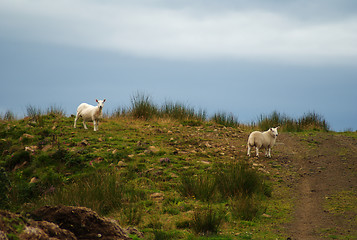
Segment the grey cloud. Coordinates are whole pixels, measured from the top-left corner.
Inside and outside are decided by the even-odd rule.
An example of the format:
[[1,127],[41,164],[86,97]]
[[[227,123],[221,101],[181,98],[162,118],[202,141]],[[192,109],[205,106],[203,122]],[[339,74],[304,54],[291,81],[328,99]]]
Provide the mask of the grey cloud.
[[[332,0],[322,1],[248,1],[219,1],[208,1],[182,2],[152,1],[142,2],[112,1],[104,3],[100,1],[66,0],[54,2],[20,0],[22,1],[4,1],[0,3],[1,8],[0,27],[11,37],[46,43],[122,52],[134,56],[168,59],[198,60],[211,59],[231,59],[285,62],[296,64],[329,64],[357,62],[357,15],[336,14],[340,12],[349,13],[353,10],[342,7]],[[343,2],[353,5],[350,1],[344,0]]]

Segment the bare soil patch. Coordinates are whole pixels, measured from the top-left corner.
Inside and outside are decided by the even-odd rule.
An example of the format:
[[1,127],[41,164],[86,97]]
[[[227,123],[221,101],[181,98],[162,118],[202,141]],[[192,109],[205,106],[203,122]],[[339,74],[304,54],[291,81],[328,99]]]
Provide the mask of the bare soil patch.
[[303,240],[316,239],[327,239],[331,238],[344,239],[357,238],[356,231],[357,227],[356,222],[356,213],[346,211],[342,214],[337,214],[329,212],[325,207],[326,201],[332,195],[344,191],[355,191],[357,183],[356,165],[357,157],[357,143],[356,139],[346,136],[326,133],[310,133],[301,135],[293,134],[281,134],[279,137],[280,146],[279,143],[276,148],[278,152],[278,159],[285,159],[285,162],[292,165],[293,172],[297,173],[295,177],[287,179],[290,183],[295,201],[295,212],[292,222],[287,224],[287,234],[292,239],[299,239]]

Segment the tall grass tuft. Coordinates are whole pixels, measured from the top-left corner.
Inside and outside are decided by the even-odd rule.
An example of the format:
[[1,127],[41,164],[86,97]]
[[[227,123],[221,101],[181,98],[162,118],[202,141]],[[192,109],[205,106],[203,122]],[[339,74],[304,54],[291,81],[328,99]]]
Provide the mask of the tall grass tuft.
[[248,164],[241,162],[232,163],[222,164],[218,165],[216,175],[217,187],[220,192],[224,197],[229,198],[239,196],[251,196],[255,193],[264,193],[265,189],[264,181],[259,173]]
[[206,209],[203,208],[195,209],[192,222],[191,223],[191,227],[194,232],[198,234],[204,235],[208,235],[217,234],[220,226],[222,223],[224,219],[225,215],[223,211],[223,210],[218,209],[214,209],[210,206]]
[[7,110],[4,115],[3,114],[0,118],[1,119],[5,121],[12,121],[16,119],[15,115],[12,111],[8,110]]
[[300,118],[299,117],[298,123],[300,126],[300,127],[304,129],[315,130],[329,131],[330,128],[329,125],[326,121],[323,116],[314,112],[310,112],[305,114]]
[[282,114],[274,110],[271,114],[267,115],[260,115],[257,122],[257,126],[264,131],[272,127],[280,126],[283,131],[294,132],[298,132],[306,130],[325,131],[329,131],[329,125],[326,121],[321,115],[314,112],[310,112],[305,114],[301,117],[297,119],[292,118],[284,114]]
[[51,105],[53,106],[48,107],[46,113],[46,115],[49,115],[57,117],[64,117],[66,114],[63,108],[60,107],[56,105]]
[[281,126],[283,126],[284,125],[286,121],[290,121],[290,119],[284,114],[282,114],[276,111],[274,111],[269,115],[265,115],[261,114],[258,119],[258,127],[263,130],[266,130],[272,127]]
[[214,177],[210,175],[207,174],[195,176],[189,174],[185,174],[181,176],[179,187],[179,190],[183,196],[188,197],[194,198],[205,202],[211,201],[215,196],[216,194],[216,182]]
[[197,111],[193,108],[180,103],[165,102],[164,105],[161,106],[160,111],[160,116],[162,117],[166,117],[182,121],[185,120],[195,120],[202,121],[206,120],[206,112],[202,110]]
[[229,207],[233,217],[237,219],[246,220],[246,221],[250,221],[254,219],[262,214],[266,211],[266,207],[263,206],[261,202],[256,195],[250,196],[252,197],[242,195],[234,198],[231,198],[229,202]]
[[27,116],[34,120],[39,119],[37,118],[41,117],[42,113],[41,109],[37,107],[30,105],[29,104],[26,108],[27,114]]
[[157,116],[159,111],[157,106],[152,102],[151,97],[141,93],[137,93],[131,97],[131,107],[130,112],[133,117],[146,120],[150,119],[156,116]]
[[[133,186],[125,183],[119,180],[120,178],[116,172],[112,171],[108,172],[104,171],[99,171],[84,177],[79,178],[75,182],[55,191],[52,195],[45,196],[43,200],[45,204],[55,205],[60,204],[76,206],[84,206],[92,209],[100,214],[105,215],[113,211],[120,210],[122,207],[131,203],[135,203],[140,200],[146,198],[144,192],[137,189]],[[136,214],[136,212],[134,213],[129,211],[129,214]],[[132,211],[139,211],[138,208]],[[129,221],[133,221],[132,216]]]
[[220,124],[227,127],[238,127],[239,125],[238,119],[231,113],[229,114],[222,112],[217,112],[219,113],[215,113],[213,117],[212,116],[211,121],[216,122],[214,123]]

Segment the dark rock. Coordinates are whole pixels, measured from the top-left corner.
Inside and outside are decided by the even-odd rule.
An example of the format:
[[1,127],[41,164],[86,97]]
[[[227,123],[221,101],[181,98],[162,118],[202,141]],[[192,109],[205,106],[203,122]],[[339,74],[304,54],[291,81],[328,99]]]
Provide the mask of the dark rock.
[[102,239],[125,240],[130,239],[127,235],[125,231],[118,225],[116,221],[108,218],[101,217],[95,212],[90,209],[83,207],[59,206],[44,206],[37,210],[32,213],[32,217],[37,220],[41,220],[45,221],[52,222],[58,225],[62,228],[67,230],[71,232],[79,239],[95,239],[99,238]]

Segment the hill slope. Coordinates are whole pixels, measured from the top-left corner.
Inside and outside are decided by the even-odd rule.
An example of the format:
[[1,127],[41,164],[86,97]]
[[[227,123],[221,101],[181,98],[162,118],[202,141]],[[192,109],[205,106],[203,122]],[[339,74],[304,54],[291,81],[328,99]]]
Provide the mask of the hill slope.
[[[30,212],[46,204],[63,204],[89,207],[103,215],[117,219],[121,225],[134,226],[142,231],[147,239],[194,239],[199,238],[192,227],[196,212],[205,213],[207,209],[215,214],[213,220],[221,216],[217,234],[223,239],[285,239],[290,236],[294,239],[315,239],[328,237],[340,239],[356,237],[356,173],[357,133],[349,133],[344,134],[313,132],[291,133],[281,133],[272,152],[272,158],[247,158],[246,153],[246,142],[251,128],[232,128],[207,122],[191,121],[176,121],[165,119],[145,121],[128,118],[106,119],[100,124],[98,133],[79,127],[73,130],[73,118],[50,116],[44,116],[36,121],[29,119],[1,123],[1,164],[5,169],[12,188],[6,188],[8,199],[3,200],[3,208]],[[272,188],[272,192],[266,196],[256,197],[251,206],[259,208],[252,220],[244,220],[234,217],[235,200],[231,198],[223,198],[215,189],[213,200],[196,199],[200,196],[185,196],[180,189],[183,177],[188,174],[194,176],[196,180],[201,176],[213,177],[221,169],[219,164],[233,164],[237,162],[248,162],[251,167],[264,174],[263,180]],[[73,197],[83,194],[82,199]],[[124,194],[116,189],[124,190]]]

